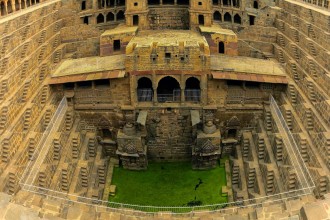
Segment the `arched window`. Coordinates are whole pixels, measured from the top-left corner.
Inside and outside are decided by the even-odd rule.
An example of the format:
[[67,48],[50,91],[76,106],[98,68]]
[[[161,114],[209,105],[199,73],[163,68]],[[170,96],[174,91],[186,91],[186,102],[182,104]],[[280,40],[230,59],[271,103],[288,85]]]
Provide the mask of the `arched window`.
[[[22,9],[26,8],[25,1],[23,0],[21,0],[21,9]],[[0,7],[1,7],[1,6],[0,5]]]
[[20,10],[20,7],[19,0],[15,0],[15,8],[16,10]]
[[221,15],[219,11],[215,11],[213,15],[214,21],[221,21]]
[[230,0],[223,0],[223,5],[226,6],[230,6],[231,5]]
[[122,20],[126,19],[125,18],[124,12],[123,11],[119,11],[117,14],[117,21]]
[[193,77],[191,77],[186,80],[185,89],[185,101],[189,101],[198,102],[200,101],[200,93],[201,95],[200,88],[200,82],[197,78]]
[[237,133],[237,129],[228,129],[227,138],[236,138]]
[[5,15],[6,13],[5,8],[5,4],[2,0],[0,3],[1,15]]
[[114,7],[115,0],[107,0],[107,6],[110,7]]
[[143,77],[138,80],[137,94],[139,103],[140,102],[151,101],[153,100],[153,91],[152,82],[149,78],[145,77]]
[[218,50],[220,54],[224,54],[225,52],[225,47],[224,42],[220,41],[218,47],[219,47]]
[[125,6],[125,0],[117,0],[117,6]]
[[239,0],[233,0],[233,6],[239,8],[237,7],[241,7],[240,6],[239,2],[240,4]]
[[107,22],[112,21],[114,21],[114,14],[111,12],[109,12],[106,16],[106,20]]
[[8,14],[13,12],[12,5],[11,1],[7,1],[7,10]]
[[213,5],[218,5],[219,4],[219,0],[213,0]]
[[83,17],[83,23],[88,25],[89,23],[88,16],[84,16],[86,17]]
[[133,15],[133,26],[138,26],[139,24],[139,16],[137,15]]
[[199,15],[198,17],[198,21],[199,25],[204,25],[204,15]]
[[148,0],[148,5],[160,5],[160,0]]
[[99,9],[104,8],[105,8],[106,3],[105,0],[98,0],[98,8],[101,8]]
[[81,10],[86,10],[86,1],[82,1],[81,6]]
[[158,102],[180,102],[181,98],[181,94],[180,85],[176,79],[170,76],[168,76],[161,79],[158,84],[157,90]]
[[258,3],[258,1],[254,1],[253,4],[253,8],[258,9],[259,8]]
[[227,22],[231,22],[232,20],[231,16],[227,11],[224,16],[224,21]]
[[100,13],[97,17],[97,23],[104,23],[104,15]]
[[237,13],[234,17],[234,23],[241,24],[241,18]]

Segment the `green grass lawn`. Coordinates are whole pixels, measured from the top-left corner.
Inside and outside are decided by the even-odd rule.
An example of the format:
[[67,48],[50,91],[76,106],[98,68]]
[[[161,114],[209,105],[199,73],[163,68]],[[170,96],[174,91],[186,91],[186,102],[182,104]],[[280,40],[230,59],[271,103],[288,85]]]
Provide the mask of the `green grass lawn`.
[[[116,192],[116,196],[110,196],[109,201],[114,202],[143,205],[158,206],[188,206],[187,203],[194,201],[201,201],[200,205],[215,204],[227,202],[227,197],[221,197],[221,186],[226,185],[225,168],[218,166],[214,169],[205,171],[200,171],[192,170],[190,162],[176,162],[174,163],[149,163],[147,171],[133,171],[125,170],[121,167],[114,169],[112,184],[117,186]],[[196,190],[194,189],[199,182],[200,178],[202,182]]]

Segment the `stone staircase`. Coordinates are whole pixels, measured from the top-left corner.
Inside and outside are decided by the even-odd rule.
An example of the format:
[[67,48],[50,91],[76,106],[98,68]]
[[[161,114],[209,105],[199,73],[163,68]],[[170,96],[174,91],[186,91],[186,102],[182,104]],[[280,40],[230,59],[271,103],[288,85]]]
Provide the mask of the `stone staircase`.
[[274,173],[273,171],[269,171],[267,172],[266,181],[266,191],[267,195],[273,194],[274,192]]
[[273,129],[272,120],[271,113],[269,109],[265,109],[264,115],[265,113],[265,119],[264,124],[265,122],[266,131],[272,131]]
[[259,160],[263,160],[265,157],[265,142],[263,137],[259,134],[258,133],[256,145],[258,158]]
[[291,44],[292,54],[295,60],[298,61],[299,61],[300,57],[299,55],[297,46],[293,44]]
[[255,185],[256,177],[256,172],[255,168],[250,168],[248,172],[247,185],[248,189],[253,189]]
[[21,59],[25,58],[27,50],[29,46],[29,42],[27,42],[23,45],[21,53]]
[[293,121],[292,114],[291,110],[285,110],[285,119],[289,129],[292,131],[293,129]]
[[238,187],[239,185],[239,181],[240,177],[239,172],[240,174],[240,169],[238,165],[235,165],[233,162],[232,169],[232,185]]
[[80,176],[81,186],[85,188],[89,187],[88,186],[88,171],[87,167],[81,167],[80,170]]
[[46,30],[42,30],[40,36],[38,40],[38,44],[40,45],[44,43],[45,40]]
[[26,110],[24,115],[23,130],[25,131],[29,130],[31,119],[31,110],[30,108]]
[[275,138],[275,147],[276,145],[275,157],[278,162],[283,161],[283,143],[282,138],[281,138],[277,136]]
[[61,148],[61,145],[60,140],[56,139],[54,139],[53,142],[53,159],[58,161],[60,158],[61,154],[60,154],[62,146]]
[[291,102],[293,105],[297,104],[297,95],[296,91],[294,87],[294,85],[290,84],[289,85],[289,89],[288,87],[289,92],[289,96],[291,100]]
[[71,128],[73,124],[73,113],[70,111],[68,111],[65,116],[65,129],[66,131],[70,131]]
[[3,107],[1,112],[0,119],[0,135],[6,127],[7,118],[8,108],[9,107]]
[[90,138],[88,141],[88,153],[89,157],[95,157],[96,155],[96,144],[97,146],[96,141],[96,139],[94,138]]
[[294,42],[298,43],[300,41],[299,38],[299,32],[295,29],[293,29],[293,38]]
[[312,25],[310,24],[307,25],[308,31],[309,38],[310,36],[312,39],[316,39],[316,36]]
[[242,148],[242,154],[243,158],[248,159],[249,153],[250,144],[248,139],[243,139]]

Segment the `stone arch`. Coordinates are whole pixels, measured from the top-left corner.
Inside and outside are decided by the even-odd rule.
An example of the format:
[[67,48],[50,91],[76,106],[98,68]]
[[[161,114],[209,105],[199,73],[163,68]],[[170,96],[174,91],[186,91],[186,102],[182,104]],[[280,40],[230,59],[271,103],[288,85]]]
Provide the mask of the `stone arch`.
[[226,134],[227,138],[232,138],[236,139],[238,135],[238,130],[240,126],[240,122],[238,118],[235,116],[234,116],[230,118],[227,123],[227,127],[226,132],[227,130]]
[[104,15],[101,13],[97,16],[96,21],[97,19],[97,24],[102,23],[104,23],[105,19],[104,21]]
[[240,8],[240,1],[238,0],[233,0],[233,6],[238,8],[239,6]]
[[106,16],[106,22],[113,21],[115,20],[115,15],[111,12],[109,12]]
[[117,14],[116,16],[117,20],[117,21],[122,20],[126,19],[125,18],[125,15],[123,11],[121,9]]
[[227,127],[235,127],[240,126],[240,122],[238,118],[236,117],[238,116],[234,116],[230,118],[227,123]]
[[26,5],[24,0],[21,0],[21,9],[27,8],[26,7]]
[[85,0],[81,2],[81,10],[86,10],[86,1]]
[[160,79],[158,83],[157,90],[158,102],[177,102],[181,100],[181,89],[179,81],[175,78],[171,76],[165,76]]
[[105,0],[98,0],[98,7],[99,9],[104,8],[106,4]]
[[100,128],[110,128],[112,125],[110,121],[110,120],[103,116],[101,116],[98,121],[97,123],[97,127]]
[[258,9],[259,8],[259,4],[258,1],[254,1],[253,4],[253,8]]
[[13,9],[11,0],[10,0],[8,1],[7,2],[7,12],[8,14],[13,12]]
[[137,92],[138,100],[139,102],[146,101],[152,101],[153,99],[153,88],[152,81],[150,78],[143,76],[144,77],[140,77],[137,81]]
[[190,77],[186,80],[185,85],[185,101],[192,101],[199,102],[200,100],[201,93],[200,86],[200,81],[198,78],[194,77]]
[[218,11],[215,11],[213,15],[214,22],[215,21],[221,21],[222,20],[221,15],[222,14]]
[[241,24],[241,17],[237,14],[235,14],[234,19],[234,23]]
[[5,15],[6,14],[5,7],[5,3],[2,1],[0,1],[0,5],[1,15]]
[[120,6],[125,6],[125,0],[116,0],[117,2],[117,4],[115,5]]
[[232,20],[232,18],[229,12],[226,12],[224,15],[224,21],[227,22],[231,22]]
[[20,6],[21,8],[20,4],[20,0],[16,0],[14,1],[15,5],[15,10],[20,10],[21,9]]

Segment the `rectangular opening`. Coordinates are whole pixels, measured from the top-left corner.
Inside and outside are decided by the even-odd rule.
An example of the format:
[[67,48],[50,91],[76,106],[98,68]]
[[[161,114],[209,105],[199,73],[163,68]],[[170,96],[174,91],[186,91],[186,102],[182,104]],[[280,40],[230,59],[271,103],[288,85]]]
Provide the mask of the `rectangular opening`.
[[113,43],[113,47],[114,51],[119,51],[121,49],[121,45],[120,40],[114,40]]
[[95,85],[95,87],[109,87],[110,85],[110,80],[108,79],[99,79],[101,80],[96,80],[94,81]]
[[86,17],[83,17],[83,23],[85,24],[89,24],[89,21],[88,16],[84,16]]
[[255,23],[255,16],[251,16],[250,14],[249,19],[249,23],[250,25],[254,25]]
[[63,88],[67,90],[70,90],[74,89],[74,83],[64,83],[63,86]]
[[92,86],[92,81],[80,81],[82,82],[77,82],[77,87],[80,88],[91,88]]
[[227,80],[227,85],[230,86],[242,86],[242,81],[236,80]]
[[171,57],[171,53],[165,53],[165,58],[170,59]]
[[254,82],[249,81],[245,82],[245,87],[248,88],[260,88],[260,83],[258,82]]

